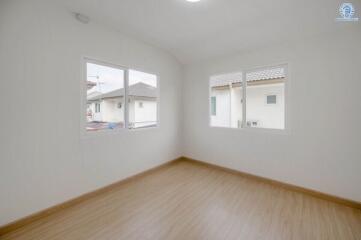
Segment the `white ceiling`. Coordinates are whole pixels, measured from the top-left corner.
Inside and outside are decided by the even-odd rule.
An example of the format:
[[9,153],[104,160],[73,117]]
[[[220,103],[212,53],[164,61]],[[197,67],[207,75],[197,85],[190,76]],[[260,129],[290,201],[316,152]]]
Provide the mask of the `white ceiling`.
[[[295,39],[318,33],[331,31],[344,25],[361,23],[343,23],[335,22],[341,1],[333,0],[202,0],[197,3],[190,3],[183,0],[58,0],[72,11],[79,12],[88,16],[94,21],[110,26],[121,32],[166,50],[184,64],[228,54],[245,51],[277,42]],[[355,7],[361,12],[360,0],[353,0]]]

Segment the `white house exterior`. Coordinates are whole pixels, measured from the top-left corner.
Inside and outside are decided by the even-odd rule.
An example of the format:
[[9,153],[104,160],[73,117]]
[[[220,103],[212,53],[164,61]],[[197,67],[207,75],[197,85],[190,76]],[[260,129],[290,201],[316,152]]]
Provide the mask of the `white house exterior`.
[[[285,114],[284,99],[284,88],[285,74],[283,68],[278,68],[246,74],[247,81],[246,112],[247,119],[246,122],[247,126],[252,127],[266,128],[283,129],[285,124],[284,119]],[[242,127],[243,108],[242,99],[243,94],[242,81],[242,74],[238,73],[219,76],[211,78],[210,94],[211,98],[210,108],[211,114],[211,126],[239,128]]]
[[[98,130],[98,128],[117,127],[124,127],[124,110],[125,106],[124,101],[124,87],[107,93],[87,95],[87,112],[88,130]],[[157,89],[154,87],[144,83],[140,82],[133,85],[129,86],[128,100],[129,104],[129,127],[135,128],[155,125],[157,121]]]

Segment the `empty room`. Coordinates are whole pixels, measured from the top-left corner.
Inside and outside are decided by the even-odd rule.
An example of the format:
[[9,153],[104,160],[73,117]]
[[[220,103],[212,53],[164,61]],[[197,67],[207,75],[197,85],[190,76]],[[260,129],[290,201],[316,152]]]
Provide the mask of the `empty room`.
[[361,0],[321,0],[76,0],[0,0],[0,208],[0,240],[361,240]]

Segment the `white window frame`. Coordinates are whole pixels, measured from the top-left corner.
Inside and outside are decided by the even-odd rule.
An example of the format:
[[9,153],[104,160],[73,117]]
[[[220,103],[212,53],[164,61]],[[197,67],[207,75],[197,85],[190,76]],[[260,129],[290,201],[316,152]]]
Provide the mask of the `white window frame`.
[[[211,128],[218,129],[237,130],[254,132],[265,133],[286,134],[290,134],[290,106],[291,102],[290,95],[290,86],[291,82],[289,72],[290,74],[290,67],[288,63],[279,63],[281,64],[276,64],[257,67],[249,68],[242,70],[224,73],[223,74],[242,73],[243,96],[242,99],[242,127],[238,128],[227,127],[221,126],[212,126],[211,121],[212,116],[211,113],[211,99],[212,95],[211,90],[211,82],[210,80],[212,76],[221,75],[221,74],[215,74],[208,78],[208,93],[209,91],[208,100],[208,113],[209,127]],[[284,97],[284,118],[285,124],[284,129],[267,128],[263,128],[251,127],[247,126],[247,115],[246,111],[247,97],[247,84],[246,77],[247,73],[265,69],[270,68],[277,68],[281,67],[285,69]],[[278,94],[270,94],[275,95],[279,98]],[[270,106],[274,106],[272,103]],[[278,104],[278,99],[276,104]]]
[[[108,61],[99,60],[95,58],[91,57],[83,56],[81,59],[81,70],[82,74],[81,79],[81,84],[80,88],[81,92],[81,115],[80,119],[81,121],[80,125],[81,129],[81,136],[85,137],[101,135],[108,134],[115,134],[120,132],[129,131],[142,131],[158,129],[160,128],[160,85],[159,74],[150,71],[144,70],[138,70],[137,68],[127,67],[117,64],[111,63]],[[87,131],[86,126],[87,94],[87,90],[86,86],[87,80],[87,63],[91,63],[112,68],[115,68],[124,71],[124,89],[125,93],[124,100],[124,104],[122,105],[124,116],[124,127],[115,129],[106,129],[98,131]],[[157,110],[156,117],[157,115],[156,125],[154,126],[139,128],[129,128],[128,94],[129,82],[129,71],[131,70],[138,71],[150,74],[156,76],[157,92]]]

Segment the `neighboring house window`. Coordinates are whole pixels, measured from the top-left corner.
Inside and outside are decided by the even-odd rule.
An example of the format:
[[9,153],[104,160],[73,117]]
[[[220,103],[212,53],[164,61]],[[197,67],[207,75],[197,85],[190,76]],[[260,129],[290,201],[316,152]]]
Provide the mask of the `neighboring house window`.
[[[236,128],[257,128],[280,129],[285,129],[285,105],[286,95],[285,88],[287,76],[286,75],[286,66],[277,66],[235,73],[213,76],[210,79],[210,105],[211,109],[210,126]],[[213,111],[214,103],[214,97],[217,97],[217,114]],[[270,104],[274,107],[269,108]]]
[[[114,130],[124,128],[130,129],[135,128],[153,127],[158,125],[158,104],[159,96],[158,79],[156,75],[137,71],[120,67],[116,65],[100,62],[85,58],[86,78],[85,77],[86,105],[86,116],[85,127],[86,131]],[[141,110],[135,107],[137,101]],[[90,109],[93,103],[94,110]],[[123,108],[123,102],[127,105]],[[120,111],[116,109],[124,109],[124,111]]]
[[277,95],[268,95],[267,94],[266,99],[267,104],[276,104],[277,102]]
[[217,97],[213,96],[211,98],[211,115],[214,116],[216,115],[216,98]]
[[100,103],[95,103],[95,112],[98,113],[100,112]]

